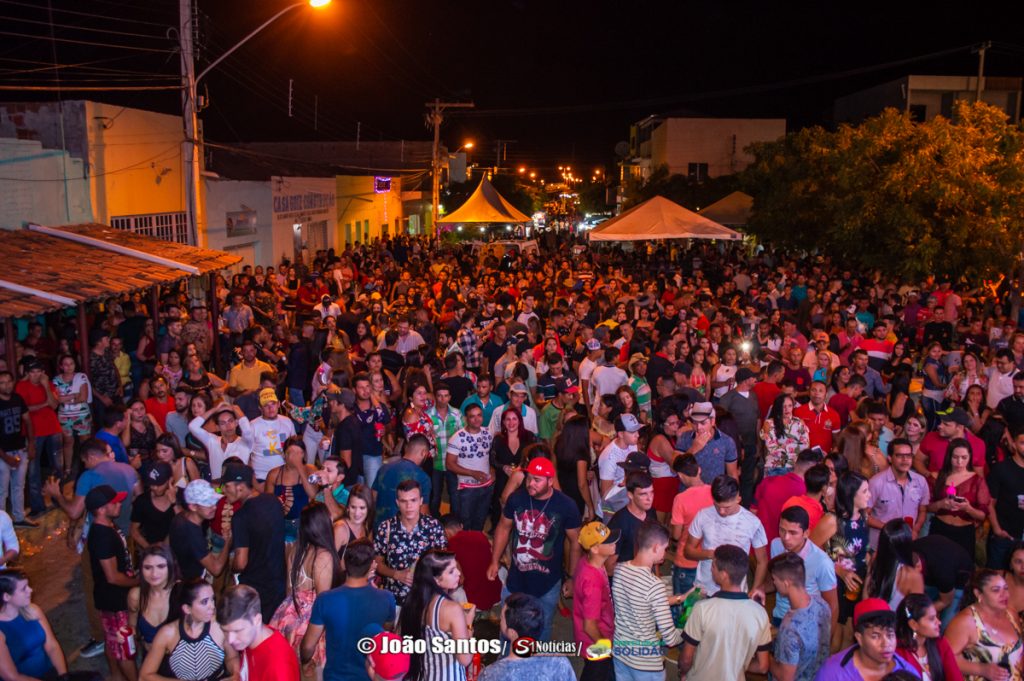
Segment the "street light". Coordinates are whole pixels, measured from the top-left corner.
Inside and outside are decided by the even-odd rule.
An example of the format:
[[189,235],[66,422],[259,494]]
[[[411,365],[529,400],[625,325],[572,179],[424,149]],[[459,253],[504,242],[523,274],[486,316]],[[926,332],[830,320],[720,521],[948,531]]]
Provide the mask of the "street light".
[[242,46],[282,16],[295,9],[307,6],[319,9],[328,6],[332,0],[307,0],[287,6],[253,30],[196,75],[194,61],[192,36],[193,0],[181,0],[179,14],[179,33],[182,69],[187,88],[183,91],[184,107],[186,173],[187,215],[190,238],[194,245],[199,245],[199,215],[200,171],[199,164],[201,140],[197,139],[198,121],[198,111],[196,103],[197,84],[213,69]]

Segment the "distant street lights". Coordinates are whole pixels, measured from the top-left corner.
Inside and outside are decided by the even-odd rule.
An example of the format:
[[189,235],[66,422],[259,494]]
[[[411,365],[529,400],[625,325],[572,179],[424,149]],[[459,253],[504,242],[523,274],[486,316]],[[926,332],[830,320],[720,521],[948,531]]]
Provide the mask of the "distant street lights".
[[187,203],[186,207],[190,241],[195,245],[199,245],[199,221],[200,168],[199,163],[202,141],[197,137],[198,123],[198,109],[196,101],[197,85],[209,72],[251,39],[288,12],[301,7],[324,8],[333,0],[308,0],[287,6],[253,30],[196,75],[195,70],[192,36],[193,0],[179,0],[179,34],[182,70],[186,85],[183,96],[185,131],[184,154],[187,162],[185,170]]

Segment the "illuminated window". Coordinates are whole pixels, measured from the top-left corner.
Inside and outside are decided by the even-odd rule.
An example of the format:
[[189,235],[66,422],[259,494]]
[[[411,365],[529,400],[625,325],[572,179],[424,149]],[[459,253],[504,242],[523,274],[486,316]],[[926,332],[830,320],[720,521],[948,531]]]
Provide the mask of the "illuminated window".
[[163,240],[185,244],[189,243],[188,226],[185,212],[168,213],[111,217],[111,226],[115,229],[126,231]]

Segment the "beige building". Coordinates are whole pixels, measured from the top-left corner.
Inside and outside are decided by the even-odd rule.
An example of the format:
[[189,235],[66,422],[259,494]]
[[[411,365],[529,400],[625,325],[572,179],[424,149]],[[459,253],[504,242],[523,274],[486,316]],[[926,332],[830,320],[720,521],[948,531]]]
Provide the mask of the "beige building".
[[744,170],[754,158],[745,152],[746,147],[755,142],[773,141],[785,135],[786,123],[784,119],[694,118],[666,118],[660,125],[652,130],[650,142],[650,164],[652,168],[667,166],[670,174],[680,174],[698,180],[732,174]]
[[[973,76],[952,76],[908,75],[896,80],[848,95],[837,100],[834,105],[834,119],[836,123],[858,123],[881,112],[886,108],[895,108],[909,113],[912,119],[919,122],[928,121],[939,115],[951,118],[954,102],[962,99],[974,101],[978,93],[978,78]],[[989,77],[982,78],[981,100],[1003,110],[1012,122],[1019,122],[1021,113],[1022,79],[1009,77]]]

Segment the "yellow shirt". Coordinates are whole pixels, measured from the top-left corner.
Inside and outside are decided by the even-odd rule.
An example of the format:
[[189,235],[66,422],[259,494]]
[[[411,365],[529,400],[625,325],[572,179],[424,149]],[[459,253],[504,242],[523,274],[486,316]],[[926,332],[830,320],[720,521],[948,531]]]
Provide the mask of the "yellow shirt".
[[270,372],[274,371],[273,367],[262,361],[256,359],[252,367],[247,367],[243,361],[231,369],[229,377],[229,388],[237,388],[247,392],[256,390],[260,384],[260,375],[265,372]]

